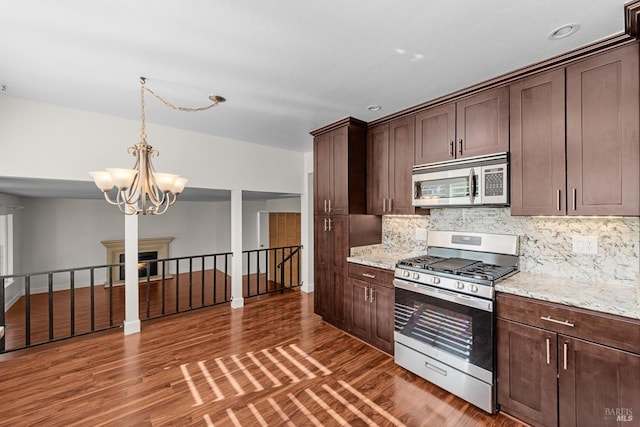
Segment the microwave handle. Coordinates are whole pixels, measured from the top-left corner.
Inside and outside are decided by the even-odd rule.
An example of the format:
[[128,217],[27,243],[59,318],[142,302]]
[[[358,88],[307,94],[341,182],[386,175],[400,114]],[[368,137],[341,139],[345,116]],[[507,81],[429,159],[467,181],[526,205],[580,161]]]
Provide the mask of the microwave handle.
[[476,182],[475,178],[474,169],[472,168],[471,167],[468,178],[469,198],[471,204],[475,203],[474,202],[476,190]]

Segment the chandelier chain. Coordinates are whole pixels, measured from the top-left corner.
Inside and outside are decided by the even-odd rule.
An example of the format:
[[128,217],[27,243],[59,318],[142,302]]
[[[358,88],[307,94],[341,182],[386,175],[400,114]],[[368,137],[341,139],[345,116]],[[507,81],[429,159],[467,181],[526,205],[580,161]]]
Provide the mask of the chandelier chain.
[[166,100],[157,94],[152,90],[144,86],[143,82],[143,90],[145,90],[155,97],[167,106],[175,110],[182,111],[191,112],[204,111],[219,105],[219,100],[212,101],[210,105],[199,107],[186,107],[178,106]]

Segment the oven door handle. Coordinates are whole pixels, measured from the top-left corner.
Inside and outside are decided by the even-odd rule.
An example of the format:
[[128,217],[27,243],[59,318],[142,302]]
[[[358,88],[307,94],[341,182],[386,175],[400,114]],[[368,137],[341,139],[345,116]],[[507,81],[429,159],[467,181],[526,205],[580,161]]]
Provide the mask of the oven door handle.
[[479,298],[446,290],[424,285],[420,285],[396,278],[393,282],[394,287],[440,299],[489,312],[493,312],[493,301]]

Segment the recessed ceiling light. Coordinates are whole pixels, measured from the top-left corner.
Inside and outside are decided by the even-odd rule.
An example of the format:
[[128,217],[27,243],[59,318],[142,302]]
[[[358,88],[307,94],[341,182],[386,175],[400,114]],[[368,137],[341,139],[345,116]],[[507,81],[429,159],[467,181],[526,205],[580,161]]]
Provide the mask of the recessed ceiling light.
[[576,23],[572,23],[570,24],[566,24],[562,26],[555,29],[548,34],[548,40],[556,40],[568,37],[577,31],[580,27],[580,25]]
[[376,112],[374,111],[379,111],[383,108],[379,105],[371,105],[366,108],[370,111]]

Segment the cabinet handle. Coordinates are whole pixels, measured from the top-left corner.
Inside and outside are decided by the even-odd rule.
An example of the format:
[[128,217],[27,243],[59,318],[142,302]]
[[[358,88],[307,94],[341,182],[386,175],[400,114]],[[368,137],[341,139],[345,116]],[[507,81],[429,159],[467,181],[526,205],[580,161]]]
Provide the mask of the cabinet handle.
[[388,206],[388,210],[390,214],[392,211],[392,202],[393,198],[392,200],[391,198],[387,200],[389,200]]
[[332,219],[330,218],[327,219],[328,223],[328,231],[332,231]]
[[545,316],[547,317],[541,316],[540,319],[546,321],[554,323],[559,324],[566,326],[573,327],[576,325],[572,323],[571,324],[568,320],[562,321],[551,318],[551,316]]
[[372,287],[370,290],[370,303],[373,303],[375,300],[375,291]]
[[567,360],[568,348],[568,344],[565,342],[563,346],[563,358],[564,356],[563,366],[564,370],[567,370]]
[[557,210],[560,211],[561,211],[561,189],[558,189],[557,192]]
[[436,366],[427,362],[425,362],[425,367],[438,373],[444,376],[447,376],[447,371]]
[[329,198],[328,203],[328,212],[331,212],[332,210],[331,205],[331,201]]
[[450,156],[453,157],[454,157],[454,146],[455,142],[453,140],[451,141],[450,142]]
[[546,338],[546,362],[549,366],[550,362],[550,339],[548,338]]
[[386,212],[386,200],[388,199],[383,198],[383,213]]
[[573,211],[577,210],[576,209],[577,190],[576,188],[573,188],[572,203],[573,207]]
[[326,214],[327,210],[327,201],[325,198],[324,203],[324,211]]
[[327,231],[327,218],[324,218],[324,231]]
[[365,287],[364,294],[364,301],[367,302],[368,300],[368,287]]
[[373,279],[375,279],[376,276],[372,274],[368,273],[362,273],[362,276]]
[[463,139],[460,139],[459,142],[459,154],[462,155],[463,153]]

